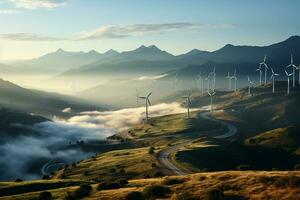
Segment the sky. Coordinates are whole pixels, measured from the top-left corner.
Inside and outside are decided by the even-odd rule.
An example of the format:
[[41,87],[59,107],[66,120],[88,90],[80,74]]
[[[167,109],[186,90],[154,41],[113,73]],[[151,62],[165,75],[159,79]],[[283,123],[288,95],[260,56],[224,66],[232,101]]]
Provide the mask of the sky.
[[195,49],[213,51],[229,43],[236,45],[267,45],[284,40],[293,35],[300,35],[300,24],[298,20],[299,16],[300,0],[286,0],[203,0],[117,0],[0,0],[0,60],[14,60],[34,58],[61,48],[68,51],[88,51],[92,49],[102,52],[112,49],[123,51],[131,50],[143,45],[155,45],[160,48],[176,55]]

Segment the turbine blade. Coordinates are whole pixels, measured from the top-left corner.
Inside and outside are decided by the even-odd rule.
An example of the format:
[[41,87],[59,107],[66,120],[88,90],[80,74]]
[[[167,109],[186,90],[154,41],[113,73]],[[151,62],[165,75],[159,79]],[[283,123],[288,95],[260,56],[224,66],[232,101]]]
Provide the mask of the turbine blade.
[[147,96],[148,99],[151,95],[153,93],[151,92],[150,92]]

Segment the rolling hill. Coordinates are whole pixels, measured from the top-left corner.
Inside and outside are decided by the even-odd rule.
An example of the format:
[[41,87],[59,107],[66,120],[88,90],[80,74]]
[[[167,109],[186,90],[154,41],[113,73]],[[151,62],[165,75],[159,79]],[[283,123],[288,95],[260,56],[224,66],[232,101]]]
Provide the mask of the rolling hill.
[[0,106],[3,108],[7,108],[27,113],[33,113],[39,115],[50,117],[54,115],[64,117],[72,115],[72,113],[61,112],[66,108],[71,108],[73,112],[78,112],[86,110],[97,109],[103,110],[104,108],[99,105],[83,100],[69,96],[65,95],[61,95],[56,93],[49,93],[36,90],[31,90],[23,88],[17,85],[5,80],[0,79],[0,91],[1,95],[0,100]]

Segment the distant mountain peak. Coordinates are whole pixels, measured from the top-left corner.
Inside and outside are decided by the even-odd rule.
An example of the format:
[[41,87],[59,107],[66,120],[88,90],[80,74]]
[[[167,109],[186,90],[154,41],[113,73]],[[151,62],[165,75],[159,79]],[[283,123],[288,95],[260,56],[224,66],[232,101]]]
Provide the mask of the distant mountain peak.
[[55,52],[60,53],[64,53],[65,51],[61,48],[60,48]]
[[115,50],[111,49],[103,53],[106,54],[118,54],[119,52]]
[[99,55],[99,53],[98,52],[94,50],[90,50],[88,53],[88,54]]
[[296,35],[290,37],[286,40],[284,41],[286,42],[291,42],[300,41],[300,36]]

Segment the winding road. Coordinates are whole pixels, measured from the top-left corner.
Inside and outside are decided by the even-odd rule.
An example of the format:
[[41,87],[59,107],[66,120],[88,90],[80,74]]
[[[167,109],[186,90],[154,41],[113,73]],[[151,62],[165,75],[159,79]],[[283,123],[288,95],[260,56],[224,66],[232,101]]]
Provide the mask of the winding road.
[[[171,156],[174,152],[175,153],[181,148],[193,142],[193,140],[189,140],[191,141],[184,142],[173,146],[165,150],[162,150],[158,155],[158,159],[161,164],[162,165],[167,169],[173,173],[175,175],[185,175],[188,173],[183,169],[181,169],[172,162]],[[213,121],[218,122],[224,125],[225,126],[227,126],[228,131],[222,135],[216,136],[213,138],[220,139],[225,139],[230,137],[236,134],[237,132],[237,128],[234,126],[230,124],[225,122],[211,117],[210,112],[202,112],[204,113],[200,113],[200,116],[205,119],[208,119]]]

